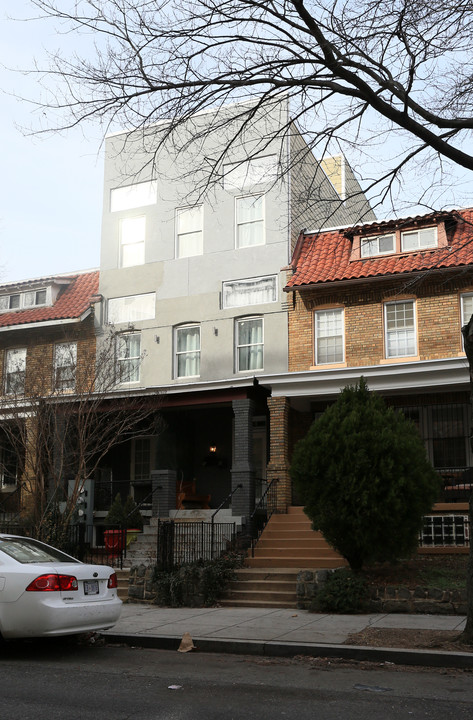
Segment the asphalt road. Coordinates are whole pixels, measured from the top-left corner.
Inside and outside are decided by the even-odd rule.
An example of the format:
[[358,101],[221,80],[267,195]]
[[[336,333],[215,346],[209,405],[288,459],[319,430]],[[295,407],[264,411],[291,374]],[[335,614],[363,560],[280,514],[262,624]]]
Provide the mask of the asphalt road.
[[11,644],[1,647],[0,670],[0,720],[87,720],[100,718],[106,720],[185,720],[238,720],[287,718],[301,720],[367,720],[414,720],[422,717],[431,720],[470,720],[473,716],[473,672],[402,670],[382,666],[366,669],[359,666],[343,667],[306,658],[284,659],[165,651],[123,647],[89,646],[65,642],[34,641]]

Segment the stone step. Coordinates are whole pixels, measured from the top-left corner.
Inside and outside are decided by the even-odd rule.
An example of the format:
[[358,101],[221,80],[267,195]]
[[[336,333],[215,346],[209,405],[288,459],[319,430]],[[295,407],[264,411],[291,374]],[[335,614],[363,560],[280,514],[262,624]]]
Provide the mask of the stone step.
[[258,607],[265,608],[273,608],[277,609],[296,608],[296,603],[289,603],[285,601],[246,599],[226,599],[224,598],[219,601],[219,605],[226,607],[239,607],[258,608]]
[[122,601],[126,601],[128,599],[129,577],[129,569],[116,569],[115,571],[117,575],[117,592],[118,596]]
[[323,547],[308,547],[297,545],[291,547],[271,546],[273,545],[261,547],[258,545],[255,549],[252,557],[262,557],[262,556],[278,558],[292,557],[297,556],[303,558],[331,558],[338,557],[331,548]]
[[259,590],[253,591],[245,588],[244,590],[235,590],[229,589],[225,594],[225,600],[236,601],[243,601],[250,602],[253,604],[258,603],[265,605],[272,602],[276,602],[280,605],[286,602],[288,607],[295,607],[297,600],[295,589],[292,591],[277,591],[271,590],[263,591]]
[[332,552],[334,551],[323,538],[315,538],[311,537],[301,538],[295,538],[291,536],[282,538],[279,536],[275,536],[267,537],[266,534],[257,543],[257,548],[272,548],[276,549],[281,548],[301,548],[325,550]]
[[323,540],[324,536],[320,533],[310,529],[301,528],[298,530],[287,530],[285,526],[280,527],[276,527],[273,525],[267,525],[264,531],[264,536],[269,538],[274,537],[301,538],[311,538],[315,537]]
[[270,556],[259,556],[252,558],[245,558],[245,565],[252,568],[277,568],[282,566],[291,568],[308,569],[332,569],[348,565],[343,558],[331,557],[320,557],[302,558],[298,556],[294,557],[286,557],[282,558]]
[[244,582],[240,579],[231,581],[228,585],[228,591],[230,592],[257,591],[262,593],[281,592],[293,595],[295,594],[295,581],[269,580],[245,580]]
[[254,568],[247,567],[236,570],[236,578],[245,581],[262,581],[266,580],[273,581],[291,582],[295,585],[297,580],[298,570],[291,568]]

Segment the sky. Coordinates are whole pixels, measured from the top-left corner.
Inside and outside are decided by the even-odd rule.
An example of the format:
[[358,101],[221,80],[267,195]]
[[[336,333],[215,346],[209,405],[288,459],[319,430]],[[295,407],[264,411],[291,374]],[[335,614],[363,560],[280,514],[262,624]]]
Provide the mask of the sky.
[[35,137],[26,135],[19,128],[38,124],[33,105],[14,99],[12,92],[27,98],[35,95],[35,78],[10,71],[4,67],[32,68],[32,58],[43,56],[43,47],[56,47],[56,38],[51,25],[47,23],[28,23],[9,20],[7,16],[27,16],[30,11],[28,0],[0,0],[0,126],[1,148],[0,203],[0,283],[99,267],[102,202],[103,159],[100,153],[100,130],[88,127],[86,136],[79,130],[62,135]]
[[[28,0],[0,0],[0,126],[2,171],[0,177],[0,283],[95,268],[99,266],[102,202],[103,159],[100,148],[102,137],[98,124],[60,134],[37,136],[28,133],[28,128],[40,126],[41,114],[31,103],[18,100],[14,95],[29,98],[37,96],[37,78],[33,75],[26,75],[13,70],[34,67],[34,58],[44,61],[45,49],[53,50],[66,40],[67,36],[58,36],[51,22],[20,22],[9,19],[30,17],[35,12]],[[449,177],[445,191],[438,194],[435,208],[472,205],[471,175],[455,170],[453,175]],[[403,187],[405,198],[417,194],[421,186],[429,187],[429,175],[409,176],[412,188]],[[400,202],[401,216],[409,215],[413,211],[403,212],[408,205]],[[369,168],[364,166],[365,177],[369,177]],[[417,208],[415,212],[427,212],[425,208]],[[380,218],[387,216],[378,212]]]

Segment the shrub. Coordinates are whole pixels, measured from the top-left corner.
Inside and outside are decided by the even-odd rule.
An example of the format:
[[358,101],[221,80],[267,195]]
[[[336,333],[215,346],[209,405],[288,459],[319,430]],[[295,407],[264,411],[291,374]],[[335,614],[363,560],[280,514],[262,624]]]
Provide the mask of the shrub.
[[226,553],[216,560],[200,560],[196,562],[183,565],[178,569],[168,572],[161,571],[156,569],[154,575],[153,582],[157,595],[157,604],[170,607],[193,606],[203,606],[208,607],[214,605],[222,595],[229,581],[234,577],[236,568],[242,565],[242,556],[236,553]]
[[330,544],[344,556],[352,569],[360,570],[364,563],[378,561],[391,561],[411,555],[416,548],[423,515],[429,512],[439,493],[439,478],[427,459],[425,449],[415,426],[400,412],[387,407],[381,397],[369,391],[362,377],[358,386],[345,388],[337,399],[311,427],[306,437],[297,444],[293,457],[291,474],[314,528],[322,532]]
[[313,603],[311,609],[324,612],[343,613],[359,612],[363,607],[367,594],[367,585],[363,577],[346,568],[342,568],[329,573],[324,583],[321,584]]

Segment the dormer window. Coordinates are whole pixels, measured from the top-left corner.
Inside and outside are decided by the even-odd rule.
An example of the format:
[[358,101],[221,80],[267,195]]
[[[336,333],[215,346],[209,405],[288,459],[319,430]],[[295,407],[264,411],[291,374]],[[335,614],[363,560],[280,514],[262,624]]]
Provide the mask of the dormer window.
[[425,248],[430,248],[437,247],[437,227],[431,227],[403,232],[401,234],[401,251],[408,251],[421,250]]
[[381,235],[364,239],[361,239],[361,258],[387,254],[391,254],[395,252],[395,238],[394,234],[389,234],[387,235]]
[[445,223],[442,219],[437,225],[426,227],[409,227],[406,222],[403,229],[393,229],[389,232],[375,235],[365,235],[359,234],[353,236],[353,243],[350,261],[357,261],[389,255],[398,255],[409,252],[420,252],[448,246],[448,242],[445,227]]
[[42,288],[37,290],[31,290],[20,293],[15,293],[0,296],[0,312],[7,312],[13,310],[20,310],[42,306],[50,304],[48,297],[48,288]]

